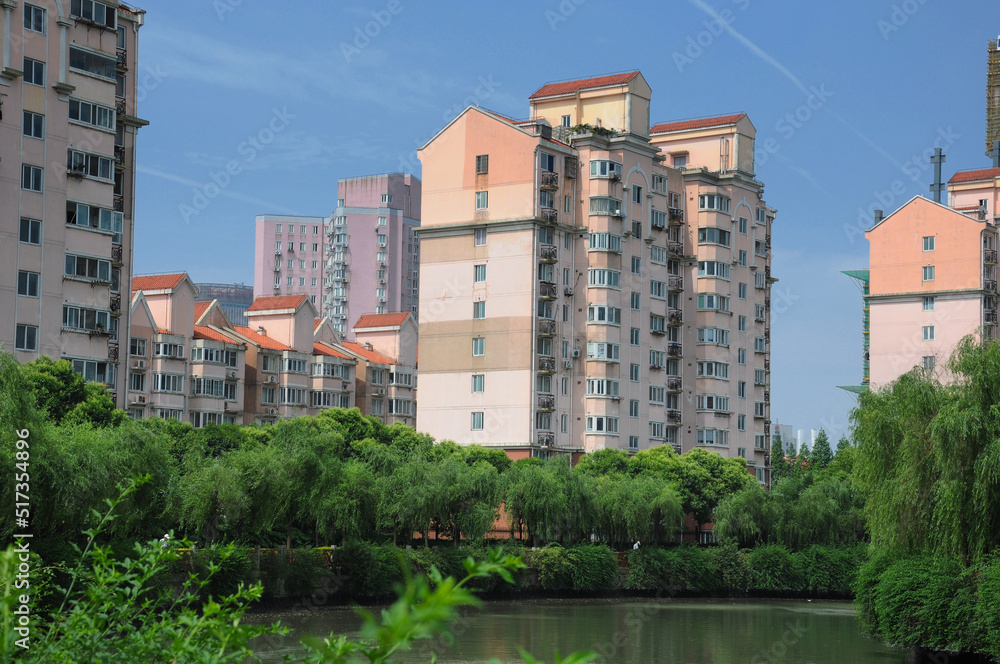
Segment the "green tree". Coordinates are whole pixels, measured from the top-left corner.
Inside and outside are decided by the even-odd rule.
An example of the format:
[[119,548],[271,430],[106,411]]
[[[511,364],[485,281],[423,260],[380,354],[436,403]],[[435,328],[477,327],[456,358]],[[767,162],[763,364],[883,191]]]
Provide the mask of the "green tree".
[[511,520],[511,527],[521,524],[526,527],[535,546],[558,537],[557,529],[567,508],[566,475],[567,462],[564,457],[557,457],[546,462],[530,463],[516,462],[504,476],[503,492],[506,510]]
[[42,356],[24,366],[24,385],[32,393],[37,404],[54,422],[59,423],[69,412],[86,399],[85,381],[82,375],[74,371],[71,361],[63,359],[54,361],[47,356]]
[[585,455],[577,464],[576,471],[593,476],[619,475],[623,474],[629,469],[629,456],[622,450],[606,448]]
[[96,426],[104,428],[120,426],[127,418],[125,412],[116,408],[106,386],[99,383],[91,382],[84,385],[84,398],[69,411],[63,418],[63,422],[67,424],[91,422]]
[[826,468],[833,459],[833,455],[827,434],[822,427],[818,433],[816,439],[810,458],[814,465],[819,468]]

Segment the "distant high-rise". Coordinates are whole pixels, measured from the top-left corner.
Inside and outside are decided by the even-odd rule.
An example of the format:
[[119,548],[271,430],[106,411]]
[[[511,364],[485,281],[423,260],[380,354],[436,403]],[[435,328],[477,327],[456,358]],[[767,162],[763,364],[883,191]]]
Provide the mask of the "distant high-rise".
[[246,312],[252,303],[254,298],[253,287],[242,284],[196,283],[195,286],[197,291],[196,302],[210,302],[214,300],[218,300],[219,305],[233,325],[246,326],[248,322]]
[[255,238],[254,297],[307,294],[317,310],[321,309],[323,266],[325,253],[324,234],[325,217],[278,215],[258,215],[256,219]]

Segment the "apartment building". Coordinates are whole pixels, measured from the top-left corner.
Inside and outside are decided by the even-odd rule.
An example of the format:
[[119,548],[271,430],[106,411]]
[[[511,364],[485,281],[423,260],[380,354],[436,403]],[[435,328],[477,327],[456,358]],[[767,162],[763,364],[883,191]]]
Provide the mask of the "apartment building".
[[883,387],[916,366],[932,372],[943,382],[951,379],[945,365],[961,338],[974,333],[983,339],[995,339],[997,335],[997,193],[1000,186],[1000,168],[958,172],[948,183],[949,206],[916,196],[886,218],[876,217],[876,224],[865,234],[870,243],[869,293],[867,299],[870,314],[870,385],[874,388]]
[[417,406],[416,396],[417,386],[417,344],[418,328],[413,315],[408,312],[363,315],[352,328],[356,341],[343,343],[342,347],[359,362],[356,391],[358,404],[364,414],[377,417],[385,424],[400,422],[416,428]]
[[263,297],[307,294],[314,307],[321,310],[322,302],[325,247],[324,240],[325,218],[319,217],[278,215],[257,215],[255,227],[255,261],[253,294],[255,298]]
[[347,322],[367,313],[411,312],[416,317],[418,309],[419,246],[415,230],[420,226],[421,210],[421,180],[404,172],[339,179],[337,208],[326,222],[328,249],[322,278],[324,295],[322,302],[322,315],[330,317],[339,335],[353,341],[353,331]]
[[755,337],[768,338],[766,310],[770,285],[769,230],[774,214],[759,197],[762,187],[753,177],[753,127],[745,116],[649,127],[651,90],[639,71],[545,85],[530,97],[531,120],[513,120],[477,107],[469,107],[417,152],[423,162],[425,219],[421,228],[420,332],[422,351],[420,427],[438,438],[503,447],[514,457],[615,448],[632,452],[667,443],[682,451],[701,445],[727,456],[745,456],[766,482],[765,445],[755,437],[768,434],[767,409],[761,418],[754,401],[766,402],[767,377],[751,384],[754,369],[769,369],[769,346],[752,346]]
[[218,300],[197,303],[195,286],[185,273],[134,277],[131,311],[134,323],[129,341],[128,413],[135,418],[157,417],[183,420],[199,428],[207,424],[270,424],[281,418],[319,414],[324,408],[353,408],[355,359],[338,347],[339,338],[328,320],[315,318],[315,310],[306,295],[257,298],[247,310],[254,327],[233,325]]
[[196,301],[201,302],[210,302],[216,299],[229,320],[234,324],[247,325],[246,311],[252,303],[254,299],[253,287],[242,284],[208,283],[196,283],[197,294]]
[[125,407],[126,377],[119,348],[129,337],[130,324],[127,287],[132,273],[136,139],[138,129],[149,123],[137,117],[137,45],[146,12],[115,1],[77,0],[70,2],[37,1],[33,2],[3,2],[0,37],[0,267],[0,343],[24,363],[43,355],[67,359],[86,379],[106,383],[118,407]]

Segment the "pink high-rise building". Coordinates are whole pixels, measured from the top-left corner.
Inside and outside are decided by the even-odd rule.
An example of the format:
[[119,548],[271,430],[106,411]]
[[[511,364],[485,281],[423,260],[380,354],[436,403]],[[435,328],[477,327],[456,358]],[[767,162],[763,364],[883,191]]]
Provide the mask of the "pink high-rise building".
[[0,2],[0,269],[0,344],[24,363],[42,355],[68,360],[88,380],[106,383],[119,407],[125,406],[126,371],[121,361],[130,326],[128,287],[133,269],[134,186],[137,130],[148,123],[137,116],[137,45],[146,13],[118,2],[33,0],[33,2]]
[[326,218],[320,217],[277,215],[258,215],[256,219],[255,236],[255,258],[253,294],[255,298],[272,296],[306,294],[317,310],[321,309],[322,301],[325,248],[324,233]]
[[336,329],[347,339],[354,339],[354,333],[349,323],[366,314],[409,312],[416,316],[418,308],[419,249],[415,231],[420,225],[421,205],[421,180],[409,174],[391,173],[378,175],[339,179],[337,208],[327,221],[327,249],[322,307],[323,314],[330,317]]

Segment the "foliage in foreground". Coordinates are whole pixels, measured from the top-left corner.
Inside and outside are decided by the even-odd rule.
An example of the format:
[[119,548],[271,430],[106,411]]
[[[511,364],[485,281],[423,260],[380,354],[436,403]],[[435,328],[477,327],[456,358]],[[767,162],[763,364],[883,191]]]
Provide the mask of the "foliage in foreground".
[[[204,578],[192,573],[178,590],[162,583],[162,575],[178,554],[153,542],[135,546],[135,559],[116,560],[108,548],[87,545],[57,611],[44,613],[37,601],[32,601],[33,617],[28,650],[18,647],[18,598],[12,587],[18,568],[18,556],[13,546],[0,553],[0,584],[5,592],[0,600],[0,654],[31,664],[87,661],[216,664],[242,662],[254,656],[248,642],[261,635],[288,633],[278,623],[268,626],[250,626],[241,622],[248,605],[261,595],[261,586],[238,587],[234,593],[201,601],[198,595],[220,570],[220,562],[209,561]],[[302,662],[321,664],[391,663],[398,652],[411,649],[416,642],[444,636],[449,639],[449,625],[458,618],[458,607],[479,605],[469,582],[496,575],[512,583],[512,572],[524,566],[521,559],[493,550],[484,561],[464,560],[465,578],[445,577],[434,567],[424,576],[410,577],[400,586],[398,600],[378,615],[359,610],[363,619],[362,638],[356,641],[332,634],[325,639],[309,638],[303,644],[307,653]],[[137,491],[146,480],[134,481],[116,500],[111,500],[97,527],[86,533],[92,542],[113,519],[113,514],[123,499]],[[557,660],[557,664],[586,664],[597,655],[580,652]],[[231,546],[220,555],[223,563],[233,554]],[[527,653],[521,654],[527,664],[540,664]]]

